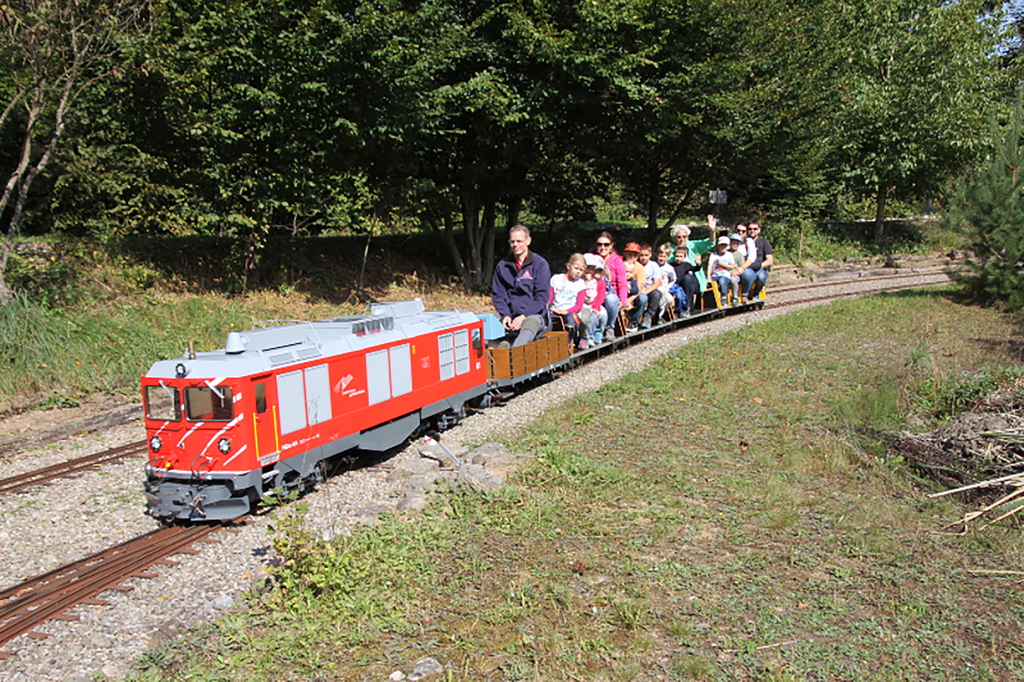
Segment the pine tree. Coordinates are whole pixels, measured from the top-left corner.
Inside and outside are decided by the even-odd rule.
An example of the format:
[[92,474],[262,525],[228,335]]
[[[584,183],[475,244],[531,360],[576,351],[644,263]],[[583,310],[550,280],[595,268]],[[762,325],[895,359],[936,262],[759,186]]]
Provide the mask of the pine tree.
[[1024,91],[1019,89],[1011,117],[1007,125],[1001,127],[993,113],[991,120],[992,148],[982,164],[962,180],[949,214],[952,224],[968,231],[974,256],[961,278],[975,297],[981,300],[1005,303],[1014,308],[1024,307],[1024,213],[1021,200],[1021,186],[1024,181],[1024,151],[1021,146],[1022,122],[1024,118],[1021,100]]

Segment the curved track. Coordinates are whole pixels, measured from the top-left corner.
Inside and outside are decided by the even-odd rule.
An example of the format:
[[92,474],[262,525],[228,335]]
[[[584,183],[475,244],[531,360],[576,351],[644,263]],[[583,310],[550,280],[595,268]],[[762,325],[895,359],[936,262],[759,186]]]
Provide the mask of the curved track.
[[[873,293],[892,292],[940,285],[953,282],[950,274],[946,269],[903,274],[825,282],[798,287],[771,289],[771,307],[785,307],[825,300],[833,300],[839,298],[849,298]],[[831,294],[826,292],[815,296],[813,291],[840,286],[853,289],[849,291]],[[799,298],[791,298],[791,294],[803,295]],[[887,282],[881,285],[875,285],[880,281]],[[812,295],[807,295],[808,291],[812,291]]]
[[[101,605],[107,603],[96,598],[105,590],[131,591],[122,582],[133,577],[155,577],[145,570],[155,565],[174,565],[168,558],[176,554],[199,552],[191,547],[195,542],[217,542],[209,537],[212,533],[238,523],[240,518],[229,523],[188,526],[169,526],[143,535],[104,551],[32,579],[0,592],[0,646],[23,634],[38,638],[47,637],[33,629],[50,619],[77,620],[78,616],[66,612],[77,605]],[[949,273],[944,270],[847,279],[771,290],[771,307],[785,307],[885,291],[895,291],[943,284],[950,281]],[[0,481],[0,493],[11,492],[83,471],[106,463],[147,452],[145,440]],[[738,311],[742,308],[721,310],[716,309],[673,324],[660,325],[646,331],[658,334],[707,319]],[[820,290],[841,286],[854,290],[791,299],[789,294]],[[636,333],[617,340],[616,345],[642,341],[648,334]],[[765,303],[756,300],[751,306],[760,308]],[[0,661],[10,655],[0,650]],[[612,343],[597,347],[611,349]],[[880,279],[884,284],[876,286]]]
[[54,465],[0,480],[0,495],[16,492],[37,485],[47,484],[51,481],[80,473],[108,463],[115,462],[129,457],[146,454],[147,450],[145,441],[141,440],[120,447],[70,460]]
[[[108,602],[96,598],[105,590],[129,591],[133,588],[120,584],[131,577],[150,578],[156,575],[145,571],[153,565],[175,565],[167,558],[176,554],[199,552],[191,547],[195,542],[217,542],[208,537],[226,525],[211,524],[199,526],[175,526],[162,528],[135,538],[112,548],[19,584],[0,593],[0,646],[24,633],[33,638],[43,638],[48,636],[33,629],[49,620],[78,620],[77,615],[67,613],[68,609],[78,605],[104,605]],[[0,660],[9,657],[8,653],[0,651]]]
[[[918,269],[896,273],[888,272],[863,276],[851,271],[850,277],[841,277],[794,286],[769,288],[770,296],[766,302],[754,301],[751,306],[786,307],[828,299],[844,298],[886,291],[895,291],[947,283],[951,281],[948,268]],[[0,480],[0,495],[12,493],[85,471],[98,466],[130,457],[147,454],[146,442],[141,440],[120,447],[86,456]],[[614,343],[598,346],[573,356],[574,367],[590,355],[599,356],[613,351],[616,347],[642,341],[651,336],[658,335],[715,317],[739,311],[742,307],[737,309],[713,310],[695,315],[691,318],[657,326],[645,331],[617,337]],[[809,292],[841,287],[856,287],[853,291],[806,296]],[[806,294],[798,299],[789,298],[792,293]],[[906,285],[897,284],[902,281],[909,281]],[[874,286],[878,282],[886,282],[880,286]]]

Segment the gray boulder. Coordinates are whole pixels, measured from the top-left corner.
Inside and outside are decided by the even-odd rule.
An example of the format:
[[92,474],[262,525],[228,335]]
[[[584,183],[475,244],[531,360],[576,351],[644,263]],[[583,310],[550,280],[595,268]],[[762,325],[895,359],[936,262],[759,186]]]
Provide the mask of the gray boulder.
[[505,482],[500,476],[481,465],[477,464],[467,464],[460,469],[458,479],[458,483],[466,487],[475,492],[487,492],[496,490],[504,486]]

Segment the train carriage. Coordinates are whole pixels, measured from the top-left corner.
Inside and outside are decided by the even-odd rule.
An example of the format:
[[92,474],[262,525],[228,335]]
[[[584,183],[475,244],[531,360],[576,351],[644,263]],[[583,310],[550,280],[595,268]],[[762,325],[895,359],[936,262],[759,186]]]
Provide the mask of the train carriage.
[[349,450],[384,451],[400,444],[425,424],[447,429],[465,415],[467,405],[484,405],[618,347],[706,319],[763,306],[763,299],[725,310],[714,300],[699,314],[628,334],[623,330],[614,342],[573,354],[566,332],[551,332],[519,348],[486,347],[505,333],[497,317],[457,311],[425,311],[421,300],[372,304],[368,314],[229,333],[224,349],[155,363],[142,380],[150,458],[146,468],[147,511],[158,518],[184,520],[224,520],[243,515],[271,491],[306,490],[325,478],[327,461]]
[[426,421],[445,427],[464,414],[466,404],[489,391],[481,320],[474,314],[456,311],[427,312],[419,300],[371,305],[370,314],[229,333],[225,349],[155,363],[142,380],[150,454],[145,491],[149,513],[162,518],[215,520],[234,518],[249,511],[255,502],[274,489],[303,489],[323,478],[323,462],[352,448],[382,452],[401,443]]

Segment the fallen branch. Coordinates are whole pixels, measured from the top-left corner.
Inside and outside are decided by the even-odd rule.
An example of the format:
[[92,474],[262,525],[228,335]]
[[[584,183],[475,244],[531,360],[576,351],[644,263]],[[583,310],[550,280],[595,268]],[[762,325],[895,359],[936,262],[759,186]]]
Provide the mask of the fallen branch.
[[[792,645],[806,640],[807,638],[802,639],[796,639],[755,647],[756,651],[766,650],[783,646]],[[725,653],[739,653],[742,649],[728,649],[722,651]]]
[[993,486],[1016,479],[1019,481],[1019,485],[1024,486],[1024,474],[1020,473],[1016,473],[999,478],[983,481],[965,486],[928,495],[929,498],[935,498],[969,490],[979,488]]

